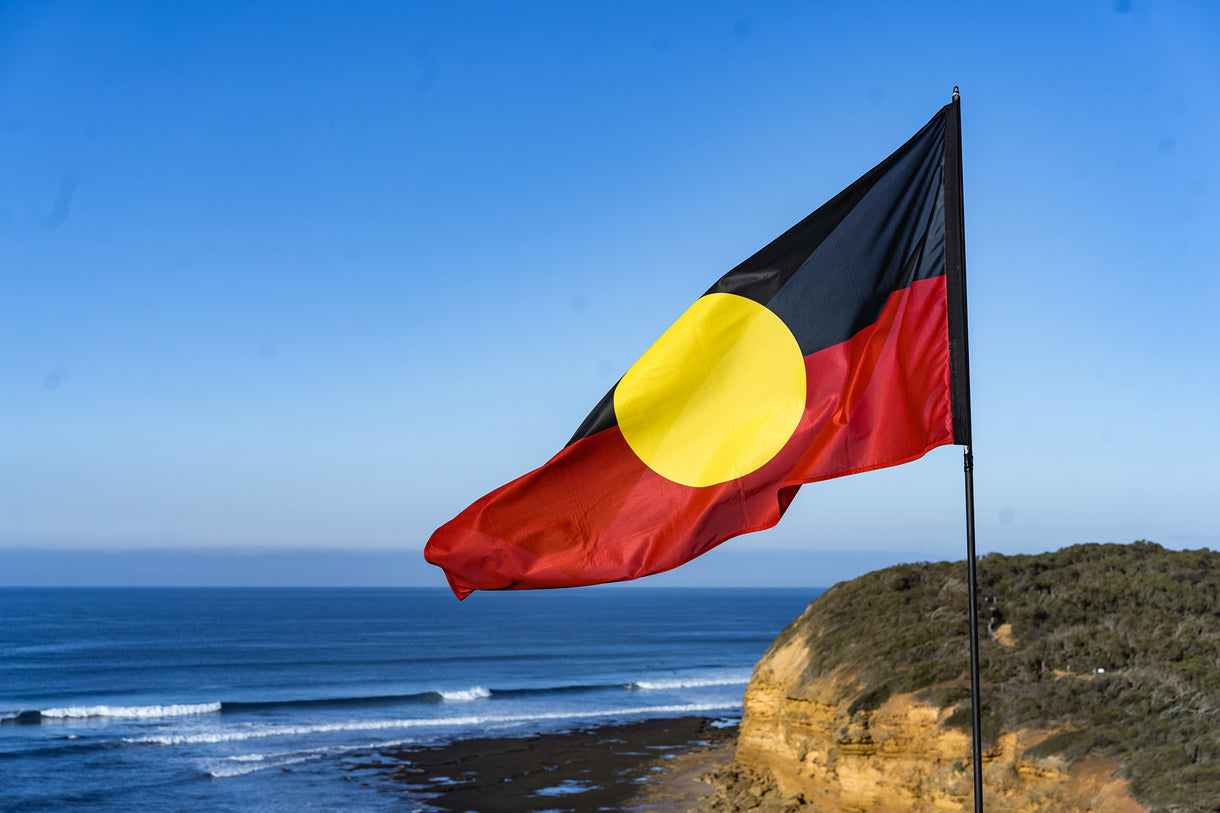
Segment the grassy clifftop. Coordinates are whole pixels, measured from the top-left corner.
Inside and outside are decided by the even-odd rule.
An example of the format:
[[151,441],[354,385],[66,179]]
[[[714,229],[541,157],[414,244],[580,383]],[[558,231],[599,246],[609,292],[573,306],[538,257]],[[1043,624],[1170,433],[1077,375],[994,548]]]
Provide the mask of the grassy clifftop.
[[[1060,730],[1034,749],[1039,757],[1060,754],[1071,762],[1094,756],[1122,760],[1136,798],[1155,810],[1220,811],[1220,554],[1205,550],[1176,552],[1142,541],[1127,545],[1087,544],[1039,555],[988,555],[979,561],[980,632],[985,740],[1017,727]],[[852,701],[853,710],[879,707],[892,693],[912,692],[943,707],[959,705],[949,724],[969,727],[968,624],[965,562],[899,565],[835,586],[812,604],[806,613],[782,632],[777,644],[799,635],[814,653],[806,674],[812,680],[844,664],[854,664],[863,686]]]

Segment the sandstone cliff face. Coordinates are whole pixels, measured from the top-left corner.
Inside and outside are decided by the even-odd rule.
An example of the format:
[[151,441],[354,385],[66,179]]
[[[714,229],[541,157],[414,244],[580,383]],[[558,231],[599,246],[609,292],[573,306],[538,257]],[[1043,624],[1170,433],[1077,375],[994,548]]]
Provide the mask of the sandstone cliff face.
[[[835,813],[878,813],[885,811],[940,813],[974,810],[970,735],[944,724],[957,707],[937,708],[906,694],[893,695],[875,709],[849,711],[864,688],[846,666],[810,679],[808,670],[816,640],[798,635],[779,638],[756,668],[746,694],[735,764],[718,772],[713,782],[718,788],[712,807],[720,811]],[[1051,732],[1023,730],[1003,733],[984,754],[985,809],[992,813],[1138,813],[1147,810],[1131,799],[1113,761],[1090,760],[1070,767],[1059,757],[1032,759],[1023,754]]]

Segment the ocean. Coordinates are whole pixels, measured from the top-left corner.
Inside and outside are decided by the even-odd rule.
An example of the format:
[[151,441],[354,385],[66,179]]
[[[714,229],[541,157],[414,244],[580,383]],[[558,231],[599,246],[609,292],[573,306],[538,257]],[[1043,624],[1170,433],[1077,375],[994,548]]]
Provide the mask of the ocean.
[[477,736],[524,736],[596,724],[695,714],[735,721],[753,666],[779,631],[822,590],[608,587],[478,594],[460,603],[445,589],[228,589],[0,588],[0,811],[180,811],[423,810],[395,784],[360,776],[353,767],[380,747],[439,743]]

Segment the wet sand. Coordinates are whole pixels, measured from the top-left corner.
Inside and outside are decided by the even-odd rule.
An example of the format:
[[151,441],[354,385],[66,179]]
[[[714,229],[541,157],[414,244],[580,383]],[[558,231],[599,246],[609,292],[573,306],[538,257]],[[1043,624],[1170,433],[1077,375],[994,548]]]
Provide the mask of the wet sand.
[[489,813],[557,813],[561,811],[639,811],[643,813],[677,813],[701,809],[701,800],[710,795],[712,789],[698,777],[730,760],[737,726],[718,727],[711,718],[684,717],[578,729],[568,732],[522,737],[494,737],[465,740],[437,747],[409,747],[381,750],[378,759],[355,766],[362,770],[374,770],[427,798],[429,806],[448,813]]

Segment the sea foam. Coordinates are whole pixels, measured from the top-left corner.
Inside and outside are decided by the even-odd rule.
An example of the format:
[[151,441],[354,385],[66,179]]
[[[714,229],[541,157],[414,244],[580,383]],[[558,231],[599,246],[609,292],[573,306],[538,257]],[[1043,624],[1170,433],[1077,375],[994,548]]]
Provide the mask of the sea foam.
[[234,764],[220,764],[206,772],[209,777],[218,779],[235,777],[273,768],[280,768],[320,758],[323,753],[315,753],[297,756],[274,758],[268,758],[261,755],[249,755],[249,758],[237,758]]
[[247,741],[254,739],[307,736],[317,734],[341,732],[375,731],[424,727],[481,727],[516,724],[539,721],[618,718],[627,716],[685,714],[727,710],[741,707],[739,703],[691,704],[635,707],[567,712],[514,715],[474,715],[458,717],[352,721],[304,726],[287,726],[245,727],[238,729],[187,734],[147,736],[123,739],[125,743],[169,746]]
[[451,702],[461,702],[487,698],[491,697],[491,691],[482,687],[477,686],[466,690],[452,691],[440,691],[439,694],[444,701]]
[[212,703],[138,706],[78,706],[44,709],[39,712],[40,716],[45,719],[125,718],[129,719],[174,717],[218,713],[221,709],[221,702]]
[[649,680],[635,681],[628,684],[627,688],[633,690],[655,690],[678,689],[736,685],[746,685],[749,681],[749,676],[735,676],[733,677],[698,678],[679,678],[663,680]]

